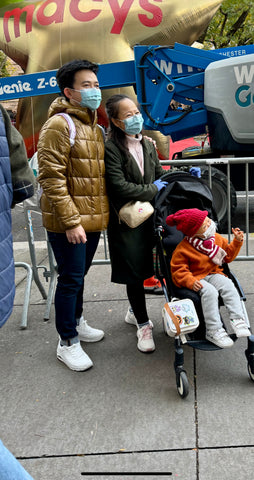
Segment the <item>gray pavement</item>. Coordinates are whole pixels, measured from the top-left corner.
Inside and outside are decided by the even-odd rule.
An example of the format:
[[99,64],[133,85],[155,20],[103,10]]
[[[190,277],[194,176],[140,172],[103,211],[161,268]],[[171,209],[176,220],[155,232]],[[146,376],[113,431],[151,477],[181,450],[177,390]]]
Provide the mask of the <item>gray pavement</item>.
[[[45,302],[33,281],[28,316],[28,324],[25,330],[20,329],[25,287],[25,271],[16,268],[16,294],[13,314],[0,332],[0,351],[1,371],[0,436],[3,442],[36,480],[76,480],[81,479],[104,480],[164,479],[199,480],[253,480],[254,474],[253,408],[254,384],[249,378],[245,356],[246,339],[239,339],[231,349],[212,352],[204,352],[185,347],[185,364],[190,385],[190,394],[184,401],[178,395],[175,384],[173,340],[164,334],[161,318],[161,309],[164,302],[164,296],[147,295],[147,300],[150,317],[153,321],[156,350],[153,354],[142,354],[137,349],[135,327],[125,324],[124,318],[128,305],[124,286],[110,283],[110,265],[93,265],[88,275],[85,288],[84,316],[92,326],[105,329],[105,338],[97,344],[84,344],[84,348],[94,362],[94,367],[86,372],[72,372],[56,359],[57,334],[54,325],[54,307],[52,306],[49,322],[44,321]],[[254,330],[254,283],[253,262],[234,262],[231,266],[243,286],[247,299],[246,305],[251,325]],[[16,242],[14,252],[16,261],[30,262],[27,244]],[[41,242],[36,244],[37,259],[39,263],[48,265],[46,244]],[[100,244],[96,258],[103,258],[103,248]],[[41,270],[41,282],[48,287]]]

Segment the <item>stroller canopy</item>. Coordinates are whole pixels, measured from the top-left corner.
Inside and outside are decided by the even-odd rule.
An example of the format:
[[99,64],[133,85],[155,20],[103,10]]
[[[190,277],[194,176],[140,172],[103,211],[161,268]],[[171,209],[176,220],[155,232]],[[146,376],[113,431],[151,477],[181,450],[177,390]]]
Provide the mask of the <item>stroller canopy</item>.
[[165,221],[167,216],[181,209],[195,208],[208,211],[208,215],[215,221],[217,221],[217,216],[213,204],[213,196],[211,191],[207,184],[203,180],[193,176],[187,172],[179,171],[171,172],[167,172],[162,178],[162,180],[167,181],[168,185],[157,194],[155,198],[154,225],[155,228],[161,226],[165,227],[166,223]]

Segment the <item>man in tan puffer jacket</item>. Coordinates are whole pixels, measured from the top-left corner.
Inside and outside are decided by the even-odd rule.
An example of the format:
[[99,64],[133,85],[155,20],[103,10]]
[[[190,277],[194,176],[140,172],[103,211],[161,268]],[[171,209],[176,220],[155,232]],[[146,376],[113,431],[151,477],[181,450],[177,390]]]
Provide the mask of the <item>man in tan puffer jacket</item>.
[[[48,233],[48,237],[56,259],[58,271],[58,279],[55,297],[55,305],[56,327],[60,337],[57,349],[57,357],[71,369],[81,371],[89,368],[94,364],[81,347],[80,341],[94,342],[103,339],[104,332],[89,326],[82,316],[83,302],[84,277],[90,266],[98,244],[101,231],[107,228],[109,212],[105,183],[104,150],[104,141],[101,128],[97,124],[97,110],[101,101],[101,94],[97,77],[98,66],[86,60],[75,60],[64,65],[58,70],[56,78],[63,96],[54,100],[49,109],[49,118],[41,129],[38,145],[39,182],[42,188],[41,205],[43,224]],[[71,146],[69,116],[75,125],[75,143]]]

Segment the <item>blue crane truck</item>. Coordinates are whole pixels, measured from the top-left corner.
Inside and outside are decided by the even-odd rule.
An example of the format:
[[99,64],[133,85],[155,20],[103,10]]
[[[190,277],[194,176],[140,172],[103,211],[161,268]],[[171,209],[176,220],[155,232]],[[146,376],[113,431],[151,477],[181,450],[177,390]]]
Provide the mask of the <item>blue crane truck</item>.
[[[105,90],[133,85],[144,121],[144,129],[159,131],[166,136],[170,136],[173,142],[199,135],[209,135],[209,148],[198,148],[179,152],[175,157],[179,159],[217,158],[212,169],[212,187],[215,204],[221,226],[227,222],[227,167],[225,157],[254,157],[254,45],[241,46],[214,50],[204,50],[176,43],[173,47],[151,45],[153,46],[138,45],[134,47],[134,60],[100,65],[99,74],[100,87]],[[23,76],[1,78],[0,87],[0,100],[5,100],[59,92],[55,77],[56,71],[52,70]],[[245,190],[245,170],[243,164],[236,164],[231,167],[230,180],[231,215],[233,213],[237,202],[236,191]],[[254,191],[253,164],[250,162],[249,177],[249,189]],[[208,181],[208,167],[201,167],[202,177]],[[175,105],[180,105],[176,110]]]

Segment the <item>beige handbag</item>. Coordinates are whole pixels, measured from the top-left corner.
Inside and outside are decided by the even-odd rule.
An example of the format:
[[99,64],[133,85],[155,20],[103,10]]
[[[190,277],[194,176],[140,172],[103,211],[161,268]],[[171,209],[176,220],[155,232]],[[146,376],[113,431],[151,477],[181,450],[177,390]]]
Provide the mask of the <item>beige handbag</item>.
[[154,210],[153,206],[148,202],[132,201],[127,203],[120,209],[119,214],[119,219],[125,223],[131,228],[135,228],[141,224],[146,220],[153,214]]

